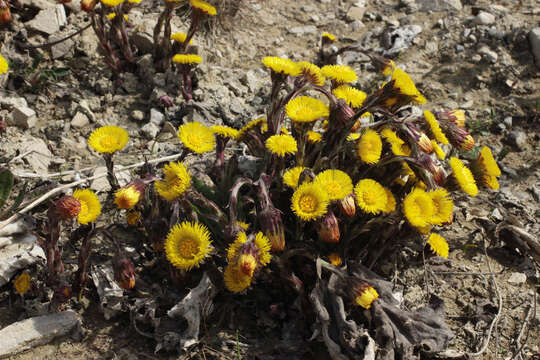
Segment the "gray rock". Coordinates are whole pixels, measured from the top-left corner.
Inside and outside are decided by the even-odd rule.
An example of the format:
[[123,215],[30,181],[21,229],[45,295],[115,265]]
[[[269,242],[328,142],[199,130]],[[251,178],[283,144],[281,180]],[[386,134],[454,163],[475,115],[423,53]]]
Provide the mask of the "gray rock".
[[503,121],[505,126],[510,129],[512,126],[513,120],[511,116],[506,116],[508,117],[505,117]]
[[527,145],[527,138],[526,133],[520,130],[512,130],[508,135],[506,139],[506,141],[516,148],[518,151],[522,151],[526,149]]
[[463,45],[457,44],[455,48],[456,49],[456,53],[459,53],[464,51],[465,49]]
[[537,67],[540,67],[540,27],[536,27],[538,28],[534,28],[529,32],[528,37],[531,48]]
[[495,16],[492,14],[481,10],[473,20],[473,23],[479,25],[489,25],[494,23],[495,21]]
[[240,114],[244,112],[245,112],[246,105],[245,104],[240,98],[234,97],[236,98],[233,98],[229,107],[231,113],[236,114]]
[[461,11],[463,7],[460,0],[416,0],[416,3],[419,9],[426,12],[431,11]]
[[293,27],[288,29],[289,33],[294,34],[299,36],[300,35],[309,34],[313,34],[317,32],[317,27],[313,25],[307,25],[305,26],[299,26]]
[[11,117],[8,121],[9,124],[20,127],[24,129],[28,129],[35,126],[37,122],[36,112],[32,109],[28,107],[22,106],[24,107],[15,107],[12,112]]
[[57,4],[56,6],[42,10],[35,16],[35,18],[29,21],[25,24],[28,29],[41,32],[46,34],[51,35],[59,31],[61,27],[65,25],[67,21],[65,10],[62,4]]
[[133,94],[137,93],[137,86],[139,82],[139,81],[138,77],[134,74],[129,72],[125,72],[122,76],[122,88],[129,94]]
[[98,39],[94,32],[92,28],[91,28],[82,32],[80,36],[80,43],[79,48],[88,56],[96,56],[97,54],[99,43]]
[[17,107],[26,108],[28,105],[26,99],[25,99],[21,97],[12,96],[8,96],[4,92],[0,92],[0,107],[3,108],[10,110]]
[[21,144],[21,149],[24,149],[24,151],[31,151],[27,156],[26,154],[25,159],[34,171],[38,173],[46,173],[51,162],[53,156],[44,140],[39,138],[35,138],[22,143]]
[[[92,99],[82,99],[78,104],[76,107],[76,112],[82,112],[87,116],[90,121],[94,121],[95,120],[95,116],[91,108],[92,107],[96,108],[92,102],[96,99]],[[90,104],[89,101],[89,100],[90,100]]]
[[487,46],[485,45],[483,45],[479,47],[478,52],[481,55],[488,61],[491,63],[496,63],[498,58],[498,54]]
[[165,120],[165,118],[164,114],[159,111],[159,110],[155,108],[151,108],[150,113],[150,120],[149,122],[154,124],[158,126],[162,125]]
[[250,93],[256,93],[256,91],[260,88],[262,80],[260,72],[257,70],[248,70],[240,79],[241,82],[248,87]]
[[[0,250],[0,286],[6,285],[17,272],[45,259],[45,255],[42,248],[37,243],[37,238],[34,234],[26,233],[24,234],[14,235],[9,237],[9,241],[3,240],[4,246]],[[2,347],[0,345],[0,352],[2,351]]]
[[[51,47],[51,54],[53,59],[58,59],[70,54],[75,45],[75,41],[72,38],[65,40]],[[50,36],[48,40],[49,42],[53,42],[61,39],[65,37],[65,35],[61,35],[63,36]]]
[[36,346],[46,344],[58,337],[64,336],[68,334],[79,327],[81,320],[76,312],[68,310],[63,312],[26,319],[10,325],[0,330],[0,358],[7,358]]
[[[98,192],[105,192],[110,190],[111,188],[106,176],[93,180],[90,187],[94,190]],[[115,166],[115,174],[118,180],[120,186],[124,186],[131,181],[131,176],[128,170],[120,171],[120,166]],[[93,176],[105,174],[108,172],[105,166],[100,166],[95,169],[92,175]]]
[[88,117],[82,112],[77,112],[71,121],[71,126],[79,129],[84,127],[90,124]]
[[492,211],[491,216],[492,218],[496,220],[501,221],[505,218],[503,216],[497,207]]
[[130,115],[132,119],[139,122],[144,120],[144,112],[140,110],[133,110]]
[[362,21],[358,20],[354,20],[349,24],[351,31],[355,32],[360,30],[364,28],[365,26],[365,25]]
[[141,129],[142,134],[148,139],[151,140],[156,138],[160,131],[161,130],[159,126],[154,123],[150,122],[148,122],[148,123],[142,126]]
[[507,282],[513,285],[520,285],[526,282],[527,280],[527,276],[523,273],[513,272],[510,276]]
[[383,51],[383,56],[392,57],[408,49],[411,44],[413,40],[418,34],[422,32],[422,27],[418,25],[408,25],[393,30],[389,32],[385,36],[388,41],[389,48]]
[[347,20],[349,21],[362,20],[363,17],[366,10],[366,7],[364,7],[352,6],[348,11],[346,15]]

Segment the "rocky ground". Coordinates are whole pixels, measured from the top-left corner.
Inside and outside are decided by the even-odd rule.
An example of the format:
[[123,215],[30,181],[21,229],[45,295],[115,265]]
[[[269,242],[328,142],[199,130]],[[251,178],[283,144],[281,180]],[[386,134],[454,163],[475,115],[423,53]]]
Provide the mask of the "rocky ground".
[[[11,61],[10,79],[0,79],[0,119],[7,120],[7,130],[0,138],[0,154],[21,183],[28,180],[30,190],[51,182],[67,183],[104,170],[104,164],[85,144],[90,131],[107,123],[126,127],[132,139],[119,163],[124,165],[171,154],[178,148],[178,140],[170,132],[182,121],[195,120],[238,127],[263,113],[271,79],[260,63],[262,56],[275,55],[310,61],[315,60],[322,31],[335,34],[343,45],[361,43],[363,47],[391,57],[408,71],[433,109],[465,109],[469,128],[478,143],[490,145],[503,170],[500,192],[484,192],[472,200],[458,197],[455,223],[445,234],[452,248],[448,261],[426,265],[421,260],[388,265],[387,278],[392,279],[407,308],[414,308],[426,302],[429,294],[436,294],[445,300],[447,319],[455,336],[448,348],[457,353],[478,351],[487,339],[487,329],[496,315],[498,320],[482,359],[510,359],[523,342],[522,359],[540,358],[540,312],[534,302],[538,292],[538,266],[529,255],[516,251],[498,229],[509,223],[537,237],[540,232],[540,177],[538,140],[540,124],[540,1],[399,0],[301,0],[288,2],[280,0],[244,0],[234,18],[223,17],[220,23],[194,38],[204,62],[197,69],[198,88],[193,95],[210,111],[204,118],[196,112],[180,115],[178,106],[165,109],[158,99],[165,93],[177,104],[182,102],[174,74],[155,74],[147,65],[150,55],[141,53],[138,72],[115,82],[97,50],[95,34],[89,29],[52,48],[26,49],[24,45],[50,42],[77,31],[89,21],[85,13],[79,12],[78,0],[61,6],[50,0],[30,0],[21,11],[13,10],[13,22],[0,28],[0,53]],[[15,359],[51,359],[65,356],[75,359],[116,359],[159,358],[153,352],[155,344],[131,329],[125,316],[105,321],[95,300],[80,309],[87,335],[81,342],[62,339],[33,349]],[[180,358],[214,359],[252,358],[271,359],[263,355],[280,337],[273,331],[253,331],[254,326],[231,321],[218,330],[209,326],[197,351]],[[139,49],[148,53],[151,33],[161,2],[157,0],[145,0],[130,15]],[[367,58],[359,52],[346,52],[339,60],[356,68],[362,89],[376,76]],[[25,315],[10,311],[10,284],[0,288],[0,329]],[[108,184],[102,178],[90,184],[96,191],[106,191]],[[186,31],[182,16],[174,17],[173,26]],[[55,177],[50,174],[76,169],[80,171]],[[314,342],[312,354],[325,347]],[[411,258],[410,249],[404,249],[404,258]],[[34,210],[42,217],[45,207]],[[258,326],[275,326],[261,321]],[[246,322],[257,321],[247,315]]]

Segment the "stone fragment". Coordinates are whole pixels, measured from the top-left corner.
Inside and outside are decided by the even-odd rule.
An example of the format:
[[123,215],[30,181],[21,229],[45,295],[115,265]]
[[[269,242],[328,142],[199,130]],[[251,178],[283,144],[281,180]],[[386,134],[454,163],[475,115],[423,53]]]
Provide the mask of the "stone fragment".
[[510,275],[510,276],[507,282],[513,285],[520,285],[526,282],[527,281],[527,277],[524,273],[514,272]]
[[43,10],[53,7],[57,4],[54,0],[29,0],[28,2],[28,6],[31,7]]
[[92,266],[91,277],[96,288],[100,299],[100,305],[106,320],[108,320],[120,312],[122,308],[123,289],[114,281],[114,273],[111,262],[108,262],[104,264]]
[[[105,192],[110,190],[111,188],[106,176],[96,179],[91,182],[91,189],[98,192]],[[120,167],[115,166],[115,174],[121,187],[125,185],[132,179],[130,175],[129,170],[120,171]],[[105,166],[101,166],[96,168],[92,176],[100,175],[102,174],[106,174],[107,170]]]
[[520,130],[512,130],[508,135],[506,139],[505,138],[506,142],[515,147],[518,151],[522,151],[526,149],[527,145],[527,138],[526,133]]
[[540,27],[536,27],[538,28],[534,28],[529,32],[528,37],[531,48],[535,61],[537,67],[540,67]]
[[248,70],[240,79],[241,82],[248,87],[250,93],[255,94],[258,89],[260,88],[262,79],[258,70]]
[[144,120],[144,112],[140,110],[133,110],[130,115],[132,119],[139,122]]
[[148,123],[142,126],[141,129],[142,134],[148,139],[151,140],[156,138],[160,131],[160,127],[154,123],[150,122],[148,122]]
[[485,59],[491,63],[496,63],[498,58],[498,54],[487,46],[486,45],[483,45],[478,49],[478,53],[484,57]]
[[499,209],[497,208],[496,208],[492,211],[491,216],[492,218],[499,221],[502,221],[504,218]]
[[416,0],[416,3],[419,9],[419,10],[427,12],[430,11],[461,11],[463,7],[460,0]]
[[366,10],[366,8],[364,7],[352,6],[348,11],[346,15],[348,21],[362,20],[363,17]]
[[313,34],[317,32],[317,27],[313,25],[308,25],[304,26],[298,26],[287,29],[289,33],[294,34],[298,36],[306,34]]
[[[75,41],[74,40],[70,38],[52,46],[51,49],[51,54],[53,59],[58,59],[70,54],[75,45]],[[49,42],[53,42],[61,39],[65,37],[66,36],[50,36],[48,40]]]
[[28,107],[27,101],[23,97],[11,96],[3,92],[0,92],[0,107],[10,110],[16,107],[19,107],[24,108]]
[[25,24],[28,29],[41,32],[50,35],[55,33],[59,31],[61,27],[65,25],[67,21],[65,10],[62,4],[57,4],[56,6],[42,10],[31,20]]
[[[9,240],[3,240],[4,246],[0,250],[0,287],[8,283],[17,272],[30,266],[39,261],[45,259],[45,255],[42,248],[37,243],[37,238],[35,235],[28,233],[11,236]],[[0,354],[2,350],[2,346],[0,344]]]
[[22,107],[15,107],[11,115],[10,119],[8,119],[8,124],[16,126],[26,129],[30,128],[35,126],[37,122],[36,112],[32,109],[23,105]]
[[35,172],[40,173],[46,173],[51,162],[53,155],[49,149],[45,141],[39,138],[34,138],[31,140],[29,140],[21,144],[22,151],[29,152],[24,158]]
[[489,25],[494,23],[495,21],[495,16],[492,14],[484,11],[480,11],[475,18],[474,17],[473,23],[479,25]]
[[154,124],[158,126],[162,125],[165,120],[165,118],[164,114],[159,111],[159,110],[155,108],[151,108],[150,113],[150,120],[149,122]]
[[71,126],[79,129],[84,127],[90,124],[88,117],[83,113],[81,112],[77,112],[71,121]]
[[36,346],[46,344],[58,337],[65,336],[81,325],[80,324],[81,320],[76,312],[69,310],[58,313],[30,318],[12,324],[0,330],[0,358],[7,358]]

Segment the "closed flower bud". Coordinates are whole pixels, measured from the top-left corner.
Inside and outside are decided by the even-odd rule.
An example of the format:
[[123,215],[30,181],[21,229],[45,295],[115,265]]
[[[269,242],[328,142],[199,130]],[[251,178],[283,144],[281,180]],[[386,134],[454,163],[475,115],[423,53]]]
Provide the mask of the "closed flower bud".
[[115,204],[121,209],[133,209],[139,201],[144,190],[145,185],[141,180],[136,180],[132,182],[116,191],[115,196]]
[[333,124],[338,127],[342,127],[348,124],[349,120],[355,113],[353,109],[349,106],[347,104],[343,99],[336,99],[335,104],[331,106],[330,113],[330,117],[329,124]]
[[285,236],[283,222],[281,216],[281,212],[277,209],[271,205],[265,208],[258,213],[258,218],[262,232],[267,236],[271,243],[271,251],[282,251],[285,246]]
[[326,242],[331,243],[335,243],[339,242],[340,237],[340,233],[338,221],[333,212],[329,212],[318,222],[317,229],[318,234],[321,239]]
[[436,170],[432,173],[432,177],[436,185],[441,186],[443,186],[446,180],[446,173],[443,167],[438,165],[436,165],[434,170]]
[[451,122],[457,125],[458,127],[463,128],[465,125],[465,114],[463,110],[454,110],[450,111],[438,112],[436,114],[437,119],[441,122]]
[[427,135],[423,133],[420,133],[420,136],[418,140],[417,139],[417,143],[421,150],[426,153],[429,154],[433,152],[433,147],[431,142]]
[[7,7],[4,7],[0,8],[0,24],[2,24],[7,23],[11,21],[11,13],[9,7],[5,6]]
[[473,137],[464,129],[459,127],[454,122],[450,122],[445,124],[441,123],[446,131],[448,138],[451,144],[455,147],[462,150],[467,151],[471,150],[474,146],[475,142]]
[[56,211],[61,218],[66,220],[69,219],[74,219],[78,216],[81,211],[81,204],[79,200],[71,196],[65,196],[56,201],[55,207]]
[[348,217],[352,217],[355,215],[356,209],[355,201],[354,196],[353,194],[349,194],[349,195],[339,201],[338,203],[341,214],[342,214]]
[[89,12],[93,11],[97,3],[97,0],[82,0],[81,3],[81,10],[86,11],[84,12]]
[[127,290],[131,289],[135,286],[136,280],[136,275],[133,263],[128,257],[123,255],[113,257],[113,267],[115,280],[120,287]]

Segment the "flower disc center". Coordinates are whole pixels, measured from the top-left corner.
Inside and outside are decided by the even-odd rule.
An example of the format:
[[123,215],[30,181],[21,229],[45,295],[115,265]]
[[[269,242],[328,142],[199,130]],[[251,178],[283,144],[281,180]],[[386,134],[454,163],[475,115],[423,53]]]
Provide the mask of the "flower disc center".
[[181,257],[186,258],[193,258],[195,254],[199,251],[199,245],[198,240],[194,238],[189,237],[182,240],[179,245],[179,253]]

